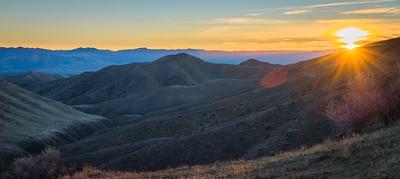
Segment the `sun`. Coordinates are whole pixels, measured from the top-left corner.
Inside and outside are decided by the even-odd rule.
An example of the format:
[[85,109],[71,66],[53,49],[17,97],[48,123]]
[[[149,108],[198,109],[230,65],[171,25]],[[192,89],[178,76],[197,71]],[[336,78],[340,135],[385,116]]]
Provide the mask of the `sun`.
[[358,42],[362,40],[366,40],[368,36],[371,34],[367,31],[357,27],[349,27],[341,29],[335,33],[335,36],[339,37],[339,38],[338,42],[346,44],[341,46],[348,49],[352,49],[361,46],[355,43]]

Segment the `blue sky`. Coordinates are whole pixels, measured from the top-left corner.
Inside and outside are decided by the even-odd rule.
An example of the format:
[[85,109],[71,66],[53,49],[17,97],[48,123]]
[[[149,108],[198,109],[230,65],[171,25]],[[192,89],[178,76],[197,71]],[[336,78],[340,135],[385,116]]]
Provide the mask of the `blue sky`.
[[396,0],[325,1],[317,0],[276,1],[268,0],[175,0],[76,0],[6,0],[0,2],[0,46],[22,46],[58,49],[72,48],[86,46],[111,49],[117,49],[143,47],[156,48],[195,48],[233,50],[286,50],[297,49],[312,50],[333,48],[337,46],[332,35],[336,30],[349,26],[356,26],[373,32],[370,41],[399,36],[400,2]]

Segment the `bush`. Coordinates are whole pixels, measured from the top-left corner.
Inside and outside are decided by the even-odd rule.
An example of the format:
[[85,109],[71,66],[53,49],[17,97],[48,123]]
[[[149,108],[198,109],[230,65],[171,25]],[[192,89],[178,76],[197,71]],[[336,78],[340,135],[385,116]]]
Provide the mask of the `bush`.
[[65,169],[62,164],[59,151],[49,148],[45,150],[39,155],[20,158],[14,161],[11,166],[10,173],[9,171],[10,178],[23,179],[42,179],[55,178],[60,175],[65,173]]
[[327,116],[335,121],[340,126],[346,128],[353,128],[357,130],[362,130],[377,122],[382,121],[387,123],[387,119],[396,117],[390,113],[397,111],[396,107],[399,103],[397,92],[397,88],[391,84],[385,84],[385,81],[370,75],[364,74],[360,74],[348,83],[348,87],[343,97],[343,103],[328,105],[326,112]]

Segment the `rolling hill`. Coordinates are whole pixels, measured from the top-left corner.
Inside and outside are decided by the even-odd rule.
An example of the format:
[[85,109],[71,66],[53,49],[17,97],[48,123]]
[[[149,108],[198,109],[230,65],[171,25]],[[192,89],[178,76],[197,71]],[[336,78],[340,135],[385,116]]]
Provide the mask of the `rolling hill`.
[[102,117],[83,113],[61,103],[36,95],[6,81],[0,79],[0,167],[1,171],[5,170],[13,159],[17,157],[42,150],[47,144],[56,145],[64,144],[73,141],[77,140],[87,135],[96,130],[103,128],[108,125],[109,121]]
[[[133,93],[124,97],[103,102],[91,105],[74,105],[75,108],[88,113],[97,114],[105,116],[132,115],[140,115],[160,110],[177,107],[178,106],[185,106],[209,102],[225,97],[235,95],[248,90],[258,87],[258,80],[220,79],[222,80],[213,80],[209,82],[197,85],[186,86],[180,85],[169,86],[145,91]],[[121,105],[123,104],[130,104],[128,105]]]
[[[373,131],[398,118],[397,108],[400,100],[399,85],[399,55],[400,38],[374,43],[352,51],[343,51],[338,53],[283,67],[276,68],[263,75],[256,88],[209,102],[175,107],[148,113],[142,116],[132,118],[128,116],[123,125],[107,129],[79,141],[59,147],[66,163],[79,165],[88,164],[104,169],[127,170],[154,170],[177,167],[184,165],[209,164],[219,161],[227,161],[241,159],[254,159],[304,147],[308,147],[356,130],[361,131]],[[345,106],[352,109],[351,113],[343,113],[341,106]],[[355,103],[359,98],[353,98],[353,88],[361,99],[361,103]],[[329,106],[334,106],[337,112],[328,112]],[[364,127],[359,127],[360,123],[364,123]],[[345,101],[350,100],[350,107]],[[359,79],[360,74],[364,79]]]
[[[78,109],[104,115],[135,114],[141,114],[174,106],[192,103],[205,102],[226,96],[232,95],[258,86],[258,81],[265,74],[273,69],[281,67],[281,65],[275,65],[262,62],[264,66],[216,64],[206,62],[196,57],[186,54],[178,54],[163,57],[153,62],[143,63],[135,63],[124,65],[111,66],[96,72],[86,73],[72,77],[34,86],[30,89],[39,94],[53,99],[61,101],[67,104],[76,105]],[[129,108],[123,104],[130,102]]]
[[[26,123],[27,119],[39,120],[40,127],[30,125],[22,134],[14,128],[5,133],[2,157],[15,156],[9,149],[22,153],[41,149],[44,143],[57,144],[66,165],[82,167],[88,165],[107,170],[138,171],[162,171],[137,173],[107,172],[91,169],[75,174],[86,177],[122,176],[164,177],[302,177],[351,176],[394,177],[398,166],[396,147],[400,100],[400,50],[400,37],[370,44],[354,50],[347,50],[290,65],[274,65],[251,59],[238,65],[212,64],[187,54],[168,55],[153,62],[111,66],[96,72],[85,73],[71,78],[52,81],[30,88],[41,94],[70,104],[83,105],[77,107],[114,118],[118,125],[105,125],[94,122],[83,127],[69,127],[68,123],[53,128],[41,120],[42,115],[56,115],[52,119],[62,120],[72,114],[74,119],[80,121],[80,115],[88,116],[64,105],[33,94],[3,81],[2,100],[4,119],[21,121],[17,126]],[[41,128],[46,125],[46,129],[66,131],[55,134]],[[43,131],[25,141],[26,136],[34,134],[38,130]],[[363,134],[358,136],[342,138],[355,132]],[[371,167],[370,172],[357,167]],[[11,91],[24,95],[10,96]],[[66,110],[68,114],[58,113],[62,109]],[[55,107],[55,111],[41,112]],[[47,104],[36,105],[39,100]],[[15,109],[18,115],[10,116]],[[14,126],[4,122],[2,126]],[[26,114],[28,109],[30,115],[19,117]],[[35,101],[29,98],[34,95]]]
[[59,79],[65,78],[68,77],[64,75],[50,74],[45,73],[41,72],[37,72],[31,71],[33,72],[29,72],[11,75],[4,76],[4,79],[12,83],[24,88],[34,85],[38,85],[43,83],[53,81]]

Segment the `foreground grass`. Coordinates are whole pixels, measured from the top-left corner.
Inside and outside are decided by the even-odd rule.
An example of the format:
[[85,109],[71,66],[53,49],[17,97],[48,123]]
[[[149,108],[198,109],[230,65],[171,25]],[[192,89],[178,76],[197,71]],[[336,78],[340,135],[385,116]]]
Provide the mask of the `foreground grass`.
[[71,176],[64,176],[63,179],[98,178],[272,178],[276,177],[293,178],[336,178],[340,177],[351,178],[400,178],[400,125],[398,125],[365,135],[348,137],[342,140],[336,141],[328,141],[310,148],[297,150],[255,160],[243,160],[227,162],[221,162],[203,166],[185,166],[178,168],[152,172],[135,172],[105,171],[99,170],[91,167],[87,167]]

